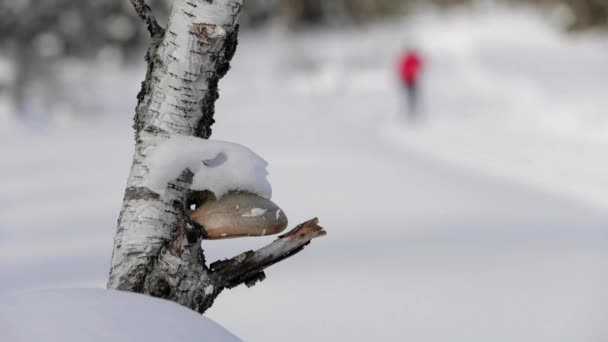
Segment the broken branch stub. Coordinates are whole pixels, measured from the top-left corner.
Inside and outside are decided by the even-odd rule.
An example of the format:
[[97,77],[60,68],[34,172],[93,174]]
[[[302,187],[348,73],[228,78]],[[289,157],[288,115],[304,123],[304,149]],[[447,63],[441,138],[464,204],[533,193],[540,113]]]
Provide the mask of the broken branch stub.
[[134,8],[136,12],[142,20],[147,26],[149,32],[151,36],[163,35],[164,30],[158,23],[150,8],[144,0],[130,0],[130,1]]
[[216,261],[210,265],[213,274],[217,280],[223,287],[232,288],[244,283],[250,286],[254,283],[264,279],[263,271],[268,267],[285,259],[301,251],[312,239],[326,235],[326,231],[322,227],[318,225],[318,218],[314,218],[299,225],[287,233],[281,236],[270,244],[262,248],[255,251],[248,251],[227,260]]

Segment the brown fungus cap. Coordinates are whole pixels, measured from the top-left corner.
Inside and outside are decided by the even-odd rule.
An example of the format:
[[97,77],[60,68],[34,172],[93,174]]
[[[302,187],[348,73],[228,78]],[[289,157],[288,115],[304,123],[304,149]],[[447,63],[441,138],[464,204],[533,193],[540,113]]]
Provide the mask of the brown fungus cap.
[[231,192],[216,200],[212,195],[190,214],[190,218],[197,223],[202,226],[206,233],[206,239],[217,239],[248,236],[260,236],[276,234],[282,232],[287,226],[288,222],[285,213],[274,203],[270,200],[254,194],[245,192]]

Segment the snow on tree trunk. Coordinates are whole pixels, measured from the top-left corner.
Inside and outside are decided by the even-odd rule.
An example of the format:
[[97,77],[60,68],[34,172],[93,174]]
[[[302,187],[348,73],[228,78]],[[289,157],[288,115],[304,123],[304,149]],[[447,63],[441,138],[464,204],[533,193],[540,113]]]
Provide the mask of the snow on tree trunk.
[[202,249],[200,228],[188,218],[188,208],[197,194],[189,189],[193,174],[187,171],[169,185],[163,196],[148,188],[149,166],[146,159],[157,146],[174,135],[209,138],[214,120],[214,103],[218,96],[218,82],[228,71],[230,61],[236,50],[238,27],[236,23],[242,1],[234,0],[175,0],[166,29],[159,26],[144,0],[130,0],[152,35],[152,42],[146,57],[148,64],[147,74],[138,97],[134,127],[136,144],[134,156],[116,232],[108,288],[145,293],[177,302],[203,313],[223,289],[244,283],[249,285],[264,278],[263,269],[300,251],[311,239],[326,234],[314,219],[304,223],[261,250],[246,252],[234,258],[206,266]]

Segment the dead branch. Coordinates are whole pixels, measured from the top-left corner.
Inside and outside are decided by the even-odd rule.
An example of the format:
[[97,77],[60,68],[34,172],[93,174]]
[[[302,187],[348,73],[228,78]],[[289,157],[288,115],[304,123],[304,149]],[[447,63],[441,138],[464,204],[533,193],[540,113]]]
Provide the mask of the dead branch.
[[144,0],[130,0],[135,10],[139,16],[144,22],[147,26],[149,33],[153,36],[160,35],[164,33],[164,29],[159,25],[155,17],[152,13],[151,9]]
[[226,288],[232,288],[241,284],[245,284],[251,286],[265,278],[264,271],[266,268],[287,258],[299,252],[315,238],[326,235],[326,231],[318,225],[318,219],[314,218],[299,225],[270,244],[262,248],[255,251],[248,251],[230,259],[214,262],[210,266],[217,283]]

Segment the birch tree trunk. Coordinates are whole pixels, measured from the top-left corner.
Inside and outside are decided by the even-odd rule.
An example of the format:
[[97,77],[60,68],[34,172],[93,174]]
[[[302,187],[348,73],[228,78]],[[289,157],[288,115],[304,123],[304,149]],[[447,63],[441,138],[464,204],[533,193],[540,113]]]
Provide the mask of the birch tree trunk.
[[228,71],[230,61],[236,50],[238,27],[236,23],[241,6],[241,0],[175,0],[166,29],[159,25],[144,0],[130,0],[147,27],[153,39],[146,58],[149,67],[138,98],[134,125],[136,145],[131,169],[116,232],[108,288],[144,293],[175,301],[201,313],[210,307],[221,291],[244,283],[250,285],[263,278],[265,268],[298,252],[315,237],[326,234],[314,219],[304,223],[260,250],[246,252],[234,258],[207,265],[201,248],[202,228],[188,218],[189,206],[197,201],[197,193],[188,190],[193,174],[186,170],[168,189],[162,197],[146,187],[149,170],[145,160],[148,154],[158,145],[174,134],[209,138],[214,120],[214,104],[218,96],[218,82]]

